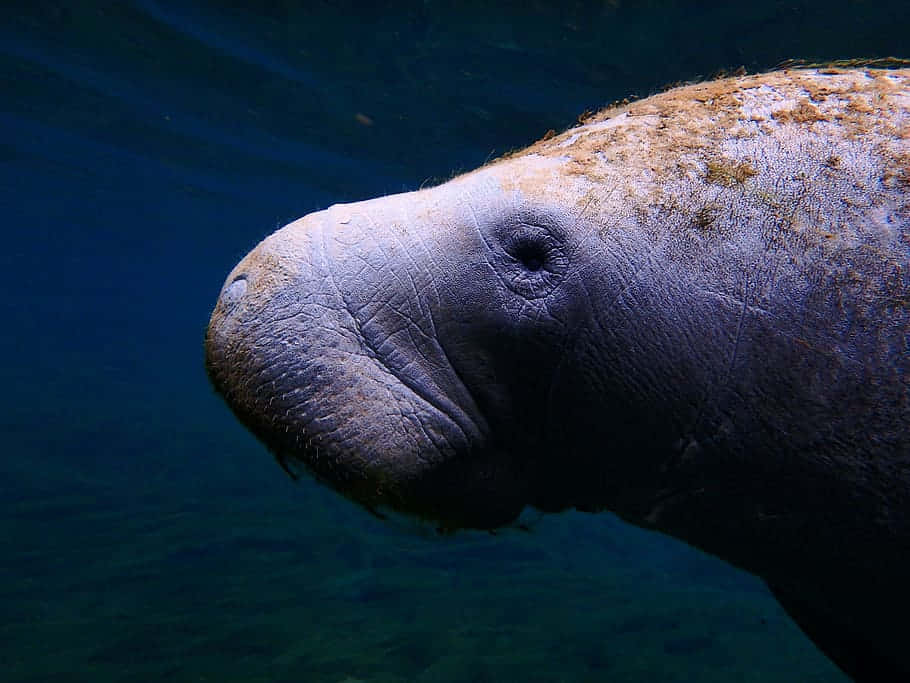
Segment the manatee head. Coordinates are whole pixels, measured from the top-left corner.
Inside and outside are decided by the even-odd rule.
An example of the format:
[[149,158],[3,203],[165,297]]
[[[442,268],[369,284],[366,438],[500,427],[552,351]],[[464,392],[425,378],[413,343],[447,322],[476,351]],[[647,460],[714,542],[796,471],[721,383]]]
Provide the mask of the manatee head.
[[594,456],[629,446],[621,442],[635,416],[623,388],[602,374],[604,347],[592,309],[593,291],[603,287],[613,259],[586,218],[587,202],[579,200],[553,160],[519,158],[488,167],[431,189],[333,207],[293,222],[261,242],[229,275],[211,319],[206,338],[207,369],[214,384],[237,415],[292,474],[304,467],[335,489],[371,508],[386,507],[436,521],[442,528],[493,527],[511,522],[527,504],[545,510],[602,504],[610,459]]

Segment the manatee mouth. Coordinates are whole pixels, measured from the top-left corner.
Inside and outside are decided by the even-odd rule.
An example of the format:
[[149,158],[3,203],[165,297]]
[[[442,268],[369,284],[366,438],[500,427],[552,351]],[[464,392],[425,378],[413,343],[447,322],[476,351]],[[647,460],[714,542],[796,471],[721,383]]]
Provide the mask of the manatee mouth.
[[385,508],[432,521],[445,529],[498,527],[512,522],[520,513],[527,497],[516,459],[507,450],[493,444],[485,421],[471,416],[440,389],[452,385],[442,362],[431,363],[427,369],[396,356],[394,345],[370,343],[377,333],[351,313],[335,282],[315,256],[304,270],[287,259],[278,258],[268,239],[241,262],[226,283],[211,318],[205,338],[206,368],[214,387],[242,423],[271,451],[282,468],[295,478],[305,470],[341,494],[374,511]]
[[[403,418],[398,428],[388,431],[403,437],[400,445],[378,438],[382,426],[357,397],[331,396],[345,414],[331,413],[329,398],[303,394],[290,384],[280,388],[288,378],[307,373],[305,366],[293,371],[279,364],[269,365],[274,370],[254,372],[244,380],[237,375],[237,364],[221,353],[210,330],[206,340],[208,374],[216,390],[221,395],[239,420],[266,446],[286,473],[295,479],[306,473],[380,517],[386,509],[433,523],[441,530],[452,531],[463,528],[491,529],[507,525],[517,518],[525,505],[524,491],[517,485],[521,480],[513,457],[507,451],[468,441],[439,410],[425,410],[422,420],[434,422],[434,428],[427,428]],[[410,392],[402,384],[401,393]]]

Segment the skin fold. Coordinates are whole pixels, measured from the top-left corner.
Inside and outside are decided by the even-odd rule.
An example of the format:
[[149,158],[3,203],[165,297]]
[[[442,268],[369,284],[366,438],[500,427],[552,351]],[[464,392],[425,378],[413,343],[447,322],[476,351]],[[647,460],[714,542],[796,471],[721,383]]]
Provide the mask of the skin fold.
[[444,529],[496,527],[513,521],[523,508],[611,510],[633,523],[671,534],[762,577],[805,631],[856,680],[910,680],[910,662],[902,652],[910,595],[910,212],[910,70],[831,69],[774,72],[686,86],[599,113],[581,125],[434,188],[333,207],[301,218],[262,241],[227,277],[205,337],[209,377],[237,416],[293,475],[304,469],[369,509],[385,507],[433,521]]

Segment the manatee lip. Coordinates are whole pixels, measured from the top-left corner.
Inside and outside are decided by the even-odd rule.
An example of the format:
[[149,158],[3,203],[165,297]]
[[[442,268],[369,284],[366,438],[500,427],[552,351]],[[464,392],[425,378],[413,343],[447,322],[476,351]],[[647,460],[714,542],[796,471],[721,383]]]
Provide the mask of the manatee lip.
[[[380,454],[383,459],[378,468],[370,467],[366,472],[353,470],[348,462],[351,454],[338,444],[316,440],[305,422],[277,423],[265,408],[277,405],[276,414],[285,412],[278,399],[250,400],[239,386],[224,339],[210,327],[206,340],[206,368],[212,384],[236,416],[266,447],[286,473],[296,481],[305,471],[318,481],[374,514],[381,516],[385,510],[433,524],[439,531],[448,533],[463,529],[491,530],[511,524],[529,502],[519,478],[512,474],[513,457],[498,450],[477,445],[470,453],[454,453],[419,471],[396,467],[396,457]],[[273,368],[277,376],[283,372],[280,368]],[[241,379],[239,383],[242,387],[248,380]]]
[[[205,341],[206,370],[212,384],[239,421],[263,443],[288,475],[297,480],[305,470],[339,493],[373,511],[382,506],[410,516],[433,520],[446,530],[466,526],[488,528],[510,521],[501,512],[489,519],[450,508],[460,508],[457,498],[448,493],[451,488],[442,478],[427,487],[425,476],[432,478],[432,470],[452,457],[436,449],[432,442],[416,445],[399,454],[368,443],[337,443],[320,432],[328,428],[330,434],[338,427],[335,409],[325,401],[345,402],[353,412],[364,403],[345,397],[314,390],[313,396],[303,392],[319,371],[320,362],[309,353],[312,343],[297,335],[275,336],[286,321],[277,320],[252,325],[248,322],[261,319],[262,310],[257,311],[255,298],[240,305],[253,279],[247,273],[228,279],[207,329]],[[400,387],[428,406],[436,419],[454,421],[450,416],[402,382]],[[365,431],[356,424],[357,419],[369,419],[368,415],[352,417],[350,411],[342,428],[355,434],[355,440]],[[316,357],[327,348],[316,345]],[[427,492],[438,488],[436,495]]]

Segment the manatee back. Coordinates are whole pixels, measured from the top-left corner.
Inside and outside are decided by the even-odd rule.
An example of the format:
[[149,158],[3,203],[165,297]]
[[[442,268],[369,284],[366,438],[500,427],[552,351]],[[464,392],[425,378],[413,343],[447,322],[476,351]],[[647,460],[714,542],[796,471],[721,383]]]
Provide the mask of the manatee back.
[[[568,176],[588,191],[579,204],[595,214],[600,236],[608,244],[630,243],[630,231],[644,235],[624,306],[611,305],[604,328],[616,335],[632,333],[653,377],[654,403],[685,417],[678,456],[665,467],[665,490],[677,492],[651,511],[626,511],[627,518],[669,532],[765,577],[802,625],[834,656],[854,641],[860,661],[878,657],[900,676],[910,672],[902,660],[904,621],[910,606],[910,324],[910,70],[836,70],[783,72],[731,79],[682,88],[598,115],[584,126],[536,144],[529,153],[565,159]],[[845,669],[860,670],[842,657]]]
[[[680,88],[599,114],[583,126],[537,144],[523,153],[565,159],[566,175],[588,189],[578,204],[596,215],[603,241],[621,243],[631,226],[645,235],[640,277],[661,290],[666,309],[649,311],[688,340],[655,354],[694,375],[706,392],[697,425],[718,433],[732,420],[736,440],[768,445],[785,433],[788,440],[776,448],[780,457],[834,458],[847,470],[881,467],[882,480],[898,478],[909,490],[910,346],[910,70],[863,70],[833,69],[788,71],[716,81]],[[696,344],[702,348],[701,360],[693,359]],[[735,451],[746,446],[727,443]]]

